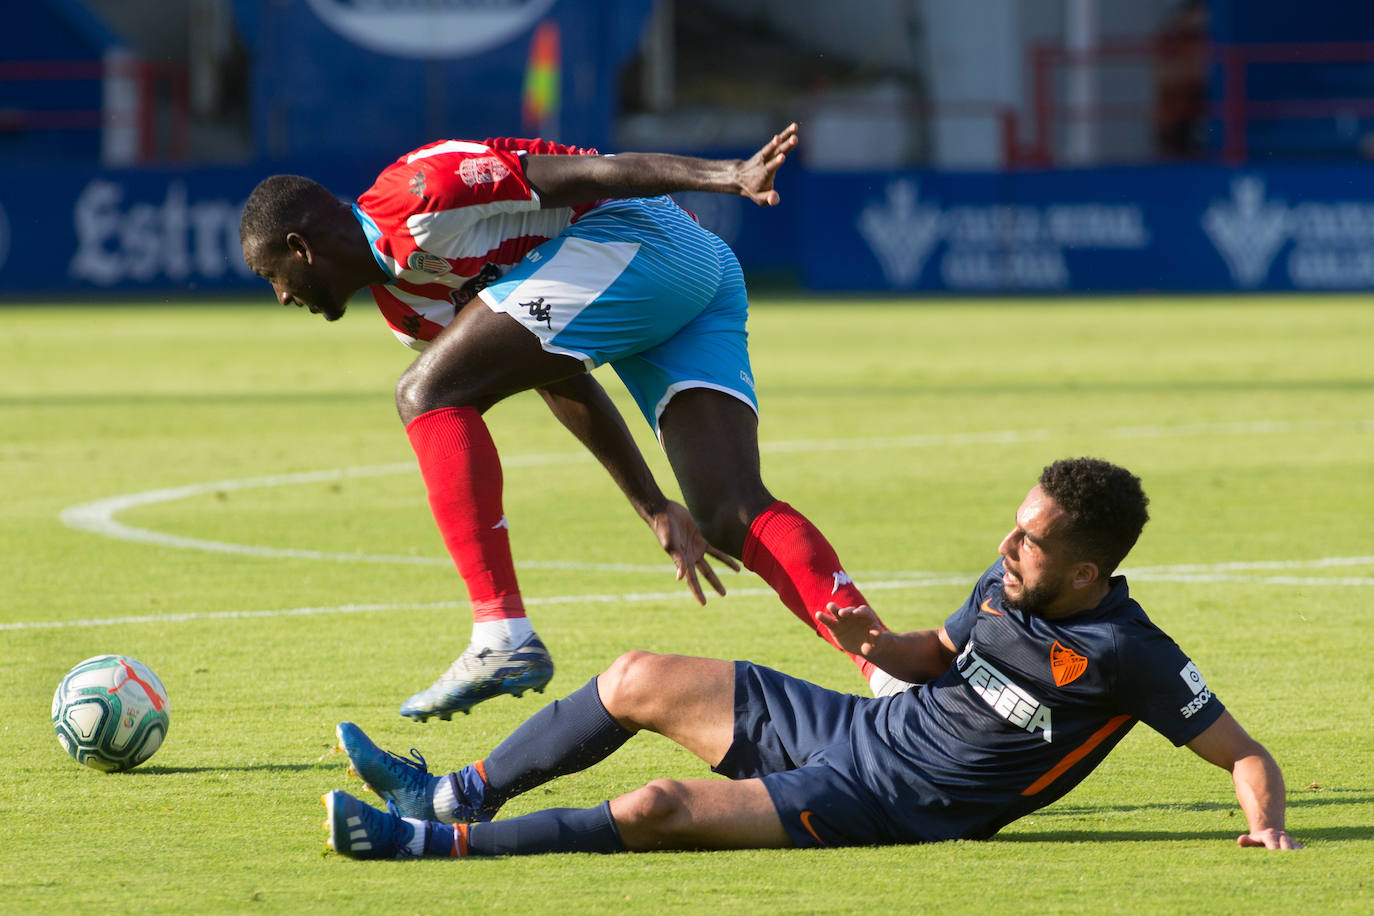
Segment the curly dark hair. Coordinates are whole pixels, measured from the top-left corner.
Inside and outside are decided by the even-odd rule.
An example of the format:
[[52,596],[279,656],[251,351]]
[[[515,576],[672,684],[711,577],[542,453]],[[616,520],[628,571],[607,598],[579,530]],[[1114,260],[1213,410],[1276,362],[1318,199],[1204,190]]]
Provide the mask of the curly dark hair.
[[1123,468],[1101,459],[1085,457],[1057,461],[1045,467],[1038,481],[1041,488],[1065,512],[1066,526],[1062,532],[1072,550],[1081,558],[1096,563],[1103,577],[1112,574],[1134,545],[1149,518],[1147,509],[1149,501],[1142,488],[1140,479]]
[[281,244],[289,232],[299,232],[311,238],[326,224],[325,220],[341,207],[348,205],[316,181],[297,175],[279,174],[262,180],[253,190],[244,205],[240,226],[240,241],[243,246]]

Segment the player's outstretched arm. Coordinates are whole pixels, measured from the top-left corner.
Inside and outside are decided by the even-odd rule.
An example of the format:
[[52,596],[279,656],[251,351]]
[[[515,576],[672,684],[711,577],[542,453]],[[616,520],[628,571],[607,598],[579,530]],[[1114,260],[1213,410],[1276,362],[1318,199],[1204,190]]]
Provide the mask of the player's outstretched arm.
[[1231,773],[1237,797],[1248,824],[1249,832],[1236,838],[1238,845],[1244,847],[1262,847],[1270,849],[1299,849],[1302,845],[1287,834],[1285,828],[1286,793],[1284,780],[1277,764],[1265,748],[1248,735],[1228,711],[1186,746],[1204,759]]
[[569,206],[607,198],[649,197],[680,191],[702,191],[744,196],[761,206],[776,206],[781,200],[773,186],[775,175],[799,140],[795,122],[773,137],[748,159],[708,159],[660,153],[623,153],[611,156],[527,155],[524,161],[526,178],[538,194],[544,208]]
[[618,410],[598,382],[591,375],[581,375],[540,388],[539,392],[554,414],[602,464],[675,563],[678,581],[684,580],[697,601],[704,605],[706,600],[698,575],[705,579],[719,595],[727,592],[706,557],[714,557],[738,572],[739,566],[732,557],[708,544],[685,507],[667,498],[658,485]]
[[897,633],[884,627],[869,606],[841,608],[833,603],[815,617],[819,624],[828,628],[845,651],[863,657],[894,677],[913,683],[922,683],[944,674],[957,652],[943,629]]

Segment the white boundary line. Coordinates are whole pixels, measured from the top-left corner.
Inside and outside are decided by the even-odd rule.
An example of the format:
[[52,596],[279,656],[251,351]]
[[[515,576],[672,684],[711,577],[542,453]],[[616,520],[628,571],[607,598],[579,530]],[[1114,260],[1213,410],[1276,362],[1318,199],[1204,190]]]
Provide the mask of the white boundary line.
[[[125,524],[114,519],[117,513],[142,506],[174,501],[210,493],[415,473],[414,463],[400,463],[225,480],[116,496],[70,507],[60,512],[60,520],[71,528],[126,541],[165,547],[252,556],[304,559],[351,563],[382,563],[404,565],[449,565],[448,558],[333,552],[239,544],[180,536]],[[774,453],[926,448],[973,444],[1004,444],[1047,440],[1052,434],[1045,428],[843,440],[809,440],[762,443],[761,452]],[[1109,438],[1153,438],[1206,435],[1273,435],[1340,428],[1374,432],[1374,419],[1348,421],[1263,421],[1167,426],[1128,426],[1104,429],[1101,433]],[[527,568],[564,569],[621,572],[658,572],[663,566],[635,564],[585,564],[527,560],[518,564]],[[591,458],[584,452],[503,457],[505,468],[552,466]]]
[[[450,565],[448,558],[332,552],[239,544],[180,536],[125,524],[114,519],[120,511],[220,492],[414,473],[413,462],[224,480],[127,494],[69,507],[59,514],[66,526],[115,539],[167,547],[251,556],[306,559],[353,563],[386,563],[408,565]],[[1374,577],[1248,576],[1237,573],[1265,570],[1291,570],[1374,565],[1374,555],[1283,561],[1256,561],[1145,567],[1125,570],[1133,580],[1184,583],[1228,582],[1293,586],[1374,587]],[[451,601],[428,603],[363,604],[246,611],[177,613],[120,618],[0,623],[0,631],[28,630],[265,617],[277,617],[465,607],[468,602]],[[768,453],[924,448],[981,443],[1003,444],[1047,440],[1052,434],[1044,428],[868,439],[773,442],[760,445]],[[1112,439],[1208,435],[1275,435],[1333,429],[1374,430],[1374,419],[1350,421],[1264,421],[1166,426],[1130,426],[1105,429],[1100,434]],[[871,591],[970,584],[979,575],[906,571],[873,574],[884,579],[862,584]],[[680,599],[685,592],[669,592],[526,597],[526,605],[655,601]],[[520,567],[660,574],[671,569],[669,565],[520,561]],[[590,458],[585,452],[503,457],[506,468],[560,465]],[[772,596],[771,589],[732,589],[732,595]]]

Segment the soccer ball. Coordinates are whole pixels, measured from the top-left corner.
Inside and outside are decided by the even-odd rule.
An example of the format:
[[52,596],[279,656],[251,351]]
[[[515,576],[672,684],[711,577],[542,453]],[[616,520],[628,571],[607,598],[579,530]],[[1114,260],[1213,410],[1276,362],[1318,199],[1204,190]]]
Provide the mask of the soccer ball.
[[152,756],[164,740],[169,724],[167,693],[158,677],[143,663],[122,655],[101,655],[83,661],[66,674],[58,686],[52,702],[52,723],[60,743],[77,762],[105,772],[122,771],[138,766]]

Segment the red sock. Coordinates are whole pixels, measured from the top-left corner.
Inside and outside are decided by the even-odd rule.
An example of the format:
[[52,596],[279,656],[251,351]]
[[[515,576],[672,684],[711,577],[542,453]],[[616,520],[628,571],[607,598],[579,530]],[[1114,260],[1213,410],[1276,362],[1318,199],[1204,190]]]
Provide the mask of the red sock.
[[[843,570],[836,553],[824,536],[809,520],[785,502],[777,501],[758,515],[751,524],[744,546],[742,559],[744,566],[758,574],[776,591],[783,602],[795,615],[834,646],[840,648],[829,630],[816,622],[814,615],[832,601],[843,608],[867,603],[862,594]],[[866,679],[876,666],[858,656],[846,652]]]
[[502,503],[503,476],[499,456],[481,414],[472,407],[434,409],[413,419],[406,429],[420,466],[432,512],[448,550],[466,584],[474,616],[477,621],[524,617],[525,613],[516,578]]

